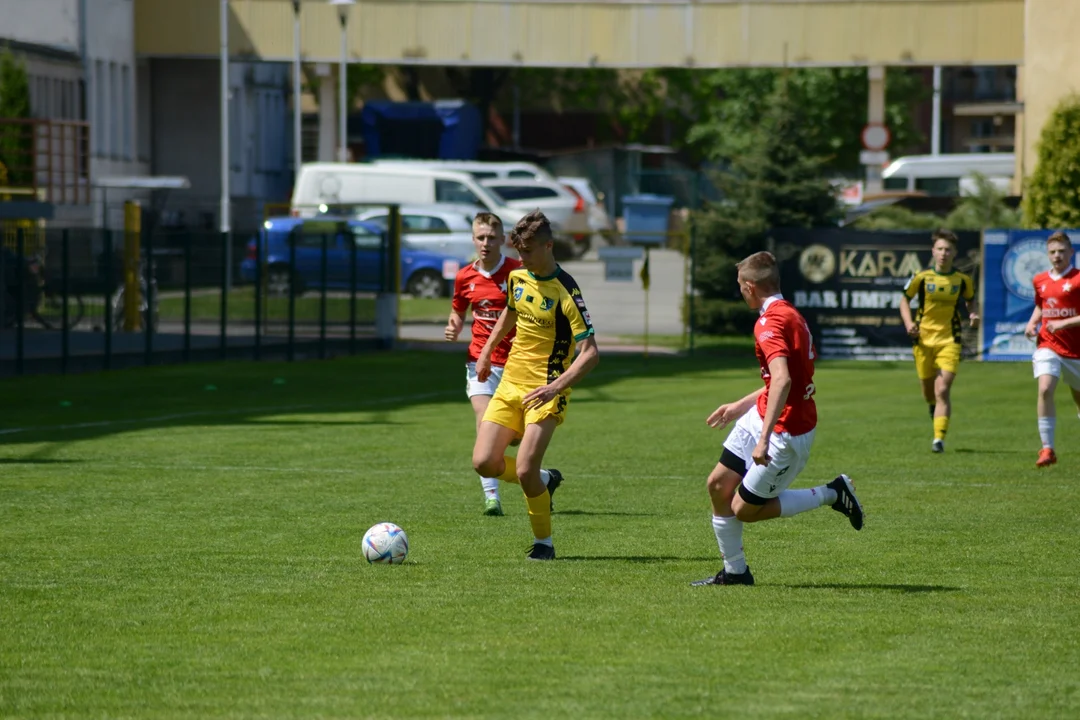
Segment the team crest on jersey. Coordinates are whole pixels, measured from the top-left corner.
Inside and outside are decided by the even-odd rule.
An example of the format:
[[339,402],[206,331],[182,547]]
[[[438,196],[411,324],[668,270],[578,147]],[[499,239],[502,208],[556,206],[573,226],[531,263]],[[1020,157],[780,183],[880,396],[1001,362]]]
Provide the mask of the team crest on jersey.
[[542,297],[540,308],[541,311],[545,311],[549,310],[553,307],[555,303],[553,299],[545,297]]
[[469,284],[469,288],[470,292],[474,292],[475,290],[475,283],[473,282]]
[[933,293],[936,289],[936,285],[933,283],[927,283],[927,292]]
[[522,297],[523,293],[523,287],[519,285],[514,288],[514,297],[515,301],[520,301]]

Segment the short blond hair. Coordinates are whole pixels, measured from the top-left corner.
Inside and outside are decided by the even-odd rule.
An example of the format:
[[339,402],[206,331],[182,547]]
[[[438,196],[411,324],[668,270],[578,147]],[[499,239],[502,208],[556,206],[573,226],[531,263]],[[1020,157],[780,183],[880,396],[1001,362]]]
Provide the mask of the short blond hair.
[[780,284],[778,265],[774,256],[766,251],[760,251],[749,256],[739,262],[736,266],[744,279],[753,282],[764,290],[774,292],[779,290]]
[[474,231],[477,225],[487,225],[498,234],[503,234],[504,230],[501,218],[497,215],[490,212],[482,211],[477,213],[472,224]]
[[1050,235],[1047,240],[1047,244],[1054,242],[1059,242],[1064,243],[1067,247],[1071,249],[1072,245],[1070,237],[1063,231],[1059,230]]

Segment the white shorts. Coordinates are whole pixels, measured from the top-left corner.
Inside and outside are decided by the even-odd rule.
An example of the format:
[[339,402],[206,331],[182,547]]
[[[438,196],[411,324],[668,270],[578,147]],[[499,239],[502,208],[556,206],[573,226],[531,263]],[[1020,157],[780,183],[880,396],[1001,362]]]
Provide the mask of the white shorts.
[[1080,390],[1080,358],[1063,358],[1049,348],[1037,348],[1032,357],[1033,369],[1035,378],[1045,375],[1051,375],[1065,381],[1071,388]]
[[807,463],[815,434],[815,430],[794,437],[785,432],[772,434],[769,447],[770,463],[765,466],[754,464],[752,454],[762,432],[763,422],[755,406],[751,408],[735,423],[723,446],[745,463],[746,473],[741,483],[748,491],[761,498],[775,498],[791,484]]
[[494,395],[503,375],[504,368],[499,366],[491,366],[491,373],[485,382],[480,382],[477,377],[476,366],[476,362],[469,362],[467,365],[467,384],[466,391],[469,398],[479,395],[485,395],[492,396]]

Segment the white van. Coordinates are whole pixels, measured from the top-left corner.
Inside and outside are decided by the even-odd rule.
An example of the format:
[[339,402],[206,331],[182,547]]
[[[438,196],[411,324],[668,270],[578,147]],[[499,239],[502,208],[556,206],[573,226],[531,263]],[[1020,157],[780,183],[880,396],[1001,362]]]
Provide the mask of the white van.
[[[341,212],[350,206],[393,204],[423,205],[446,203],[471,205],[499,216],[506,227],[511,227],[528,212],[506,206],[469,174],[431,168],[359,163],[310,163],[300,166],[291,201],[292,216],[313,217],[332,209]],[[356,212],[362,212],[365,208],[357,207]]]
[[536,164],[527,162],[496,162],[447,160],[375,159],[372,164],[406,167],[421,167],[454,171],[468,173],[478,180],[493,179],[525,179],[549,181],[556,180],[551,174]]
[[900,157],[891,162],[882,174],[884,190],[922,191],[932,196],[957,196],[971,192],[975,186],[972,176],[976,173],[986,176],[997,189],[1008,192],[1015,170],[1015,153],[960,153],[954,154],[909,156]]

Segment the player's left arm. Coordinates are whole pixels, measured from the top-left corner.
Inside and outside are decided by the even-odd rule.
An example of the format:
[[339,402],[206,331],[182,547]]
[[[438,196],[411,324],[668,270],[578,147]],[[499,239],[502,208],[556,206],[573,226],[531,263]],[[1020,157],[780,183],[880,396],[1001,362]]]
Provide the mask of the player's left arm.
[[544,405],[566,390],[572,387],[589,373],[599,362],[599,350],[594,336],[589,336],[581,341],[577,355],[567,370],[552,382],[534,390],[523,397],[523,407],[527,409]]
[[783,355],[777,355],[768,361],[770,380],[766,409],[764,414],[762,432],[757,444],[752,453],[752,458],[755,464],[762,465],[768,465],[771,459],[768,453],[769,443],[775,426],[787,402],[792,383],[787,357]]
[[1075,327],[1080,327],[1080,314],[1071,318],[1063,319],[1048,320],[1045,322],[1045,326],[1048,332],[1053,334],[1059,331]]
[[969,314],[969,319],[970,327],[974,329],[978,327],[980,320],[978,301],[974,293],[973,283],[969,280],[965,280],[965,293],[964,298]]

